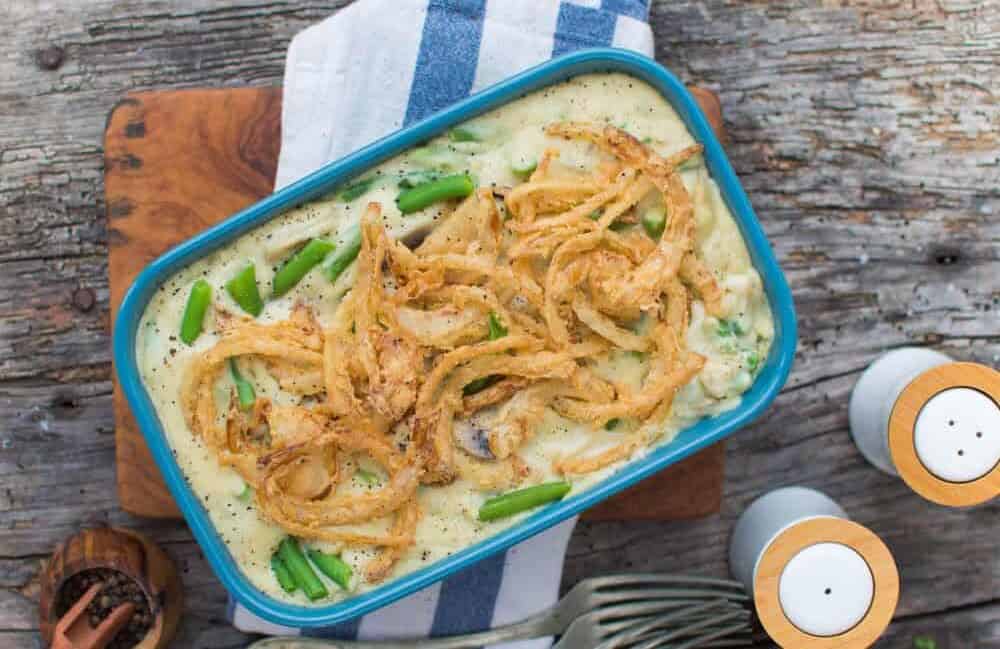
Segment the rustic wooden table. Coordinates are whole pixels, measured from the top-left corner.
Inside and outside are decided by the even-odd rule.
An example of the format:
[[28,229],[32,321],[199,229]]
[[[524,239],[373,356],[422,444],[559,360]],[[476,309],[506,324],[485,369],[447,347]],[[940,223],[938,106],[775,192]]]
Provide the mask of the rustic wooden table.
[[[880,647],[910,648],[914,634],[932,634],[941,649],[1000,647],[1000,509],[995,505],[954,512],[930,505],[865,463],[849,439],[846,407],[850,389],[867,364],[885,350],[908,344],[935,347],[958,358],[1000,365],[1000,4],[996,0],[794,1],[696,0],[654,3],[658,59],[682,77],[718,91],[732,138],[728,150],[795,290],[802,338],[792,379],[767,416],[729,441],[723,513],[701,521],[664,524],[584,524],[576,530],[567,561],[565,586],[589,575],[625,569],[726,574],[726,544],[734,518],[761,491],[790,483],[820,487],[886,540],[900,565],[903,585],[897,620]],[[38,647],[36,604],[40,563],[57,541],[85,525],[104,522],[135,527],[156,538],[181,565],[189,602],[177,647],[238,647],[247,639],[224,622],[225,594],[183,524],[134,519],[118,509],[114,487],[109,320],[101,139],[106,115],[117,99],[130,90],[167,87],[280,84],[288,38],[344,2],[248,0],[206,3],[199,0],[7,0],[0,30],[0,490],[0,647]]]

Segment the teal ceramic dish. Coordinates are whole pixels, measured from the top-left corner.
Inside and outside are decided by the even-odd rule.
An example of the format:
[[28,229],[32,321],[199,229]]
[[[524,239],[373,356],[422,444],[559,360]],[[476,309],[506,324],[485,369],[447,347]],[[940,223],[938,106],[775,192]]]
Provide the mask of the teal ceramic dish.
[[[167,485],[219,579],[243,606],[269,622],[296,627],[328,626],[375,610],[544,530],[740,429],[758,417],[774,399],[788,378],[796,345],[796,322],[790,290],[750,204],[724,152],[696,101],[672,74],[648,58],[622,50],[604,48],[580,51],[549,61],[498,84],[420,122],[391,135],[323,168],[261,201],[163,255],[141,273],[123,300],[115,325],[114,360],[119,382]],[[368,592],[327,606],[308,607],[281,602],[254,588],[236,564],[199,501],[186,482],[170,448],[150,398],[141,381],[134,348],[141,315],[158,287],[176,272],[293,207],[323,195],[379,163],[421,143],[455,125],[539,89],[581,74],[597,72],[620,72],[640,78],[659,91],[680,116],[695,139],[703,145],[706,164],[741,231],[762,282],[774,317],[775,335],[770,353],[755,381],[736,408],[681,431],[674,440],[621,467],[614,474],[581,493],[541,509],[510,528],[427,567],[392,580]]]

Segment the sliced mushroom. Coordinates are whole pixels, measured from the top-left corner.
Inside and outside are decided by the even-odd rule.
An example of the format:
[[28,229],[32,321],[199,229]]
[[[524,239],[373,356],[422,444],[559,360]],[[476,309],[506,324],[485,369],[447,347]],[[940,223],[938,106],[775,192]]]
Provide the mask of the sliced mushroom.
[[489,443],[489,431],[479,422],[474,418],[464,420],[456,420],[453,427],[454,435],[457,445],[472,456],[485,460],[496,460],[496,456],[491,451]]
[[399,240],[409,249],[413,250],[419,247],[433,229],[434,222],[430,222],[420,225],[402,235]]

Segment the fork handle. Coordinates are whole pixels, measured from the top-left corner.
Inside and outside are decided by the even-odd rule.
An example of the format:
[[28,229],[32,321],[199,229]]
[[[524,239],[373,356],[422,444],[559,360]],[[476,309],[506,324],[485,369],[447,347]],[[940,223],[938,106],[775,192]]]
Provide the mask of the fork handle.
[[489,644],[517,640],[530,639],[554,635],[560,631],[560,626],[551,621],[551,610],[547,610],[517,623],[479,632],[447,637],[377,641],[353,641],[317,638],[295,637],[272,637],[261,639],[249,645],[247,649],[412,649],[416,647],[422,649],[474,649]]

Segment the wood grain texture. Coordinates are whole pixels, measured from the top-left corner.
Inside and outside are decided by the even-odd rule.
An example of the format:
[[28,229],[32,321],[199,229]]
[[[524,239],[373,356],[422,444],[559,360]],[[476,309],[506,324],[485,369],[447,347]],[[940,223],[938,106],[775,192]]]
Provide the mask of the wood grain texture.
[[[105,133],[105,192],[109,237],[109,279],[112,320],[128,287],[148,263],[167,250],[272,192],[280,142],[281,94],[278,88],[229,89],[137,92],[119,101],[109,116]],[[584,515],[591,520],[655,520],[690,519],[719,511],[723,478],[724,452],[721,444],[692,457],[614,497]],[[173,502],[121,392],[114,389],[117,484],[120,506],[130,513],[147,517],[179,518],[181,514]],[[697,88],[692,90],[718,135],[723,135],[720,103],[713,93]]]
[[[1000,7],[995,0],[656,0],[651,15],[659,61],[685,80],[717,91],[730,140],[727,149],[793,288],[802,339],[789,385],[763,419],[728,440],[722,514],[692,522],[579,523],[566,562],[564,588],[587,576],[632,568],[726,575],[726,547],[734,520],[753,498],[774,487],[798,483],[822,489],[886,542],[900,567],[901,595],[895,622],[878,648],[911,649],[914,634],[931,634],[941,649],[1000,648],[1000,505],[995,501],[967,511],[934,506],[867,464],[850,441],[846,410],[849,393],[861,370],[884,351],[907,344],[927,345],[959,359],[997,367],[1000,357]],[[154,537],[181,566],[188,606],[174,646],[219,649],[245,646],[247,640],[224,623],[225,595],[182,523],[135,519],[119,509],[115,489],[105,211],[101,141],[109,108],[128,92],[165,88],[280,85],[285,51],[292,35],[346,3],[326,0],[108,0],[31,2],[6,3],[0,46],[0,422],[0,646],[38,648],[36,609],[39,562],[62,538],[95,521],[137,527]],[[44,68],[41,52],[62,49],[62,64]]]
[[[133,94],[120,101],[110,113],[105,131],[105,194],[109,241],[108,266],[112,322],[127,289],[146,264],[176,245],[271,193],[280,145],[280,89],[273,88],[160,91]],[[164,483],[117,384],[114,393],[117,482],[120,505],[128,512],[146,517],[177,518],[181,516]]]

